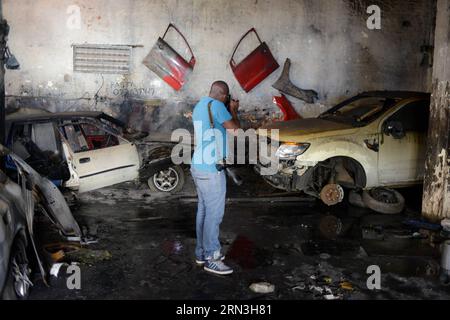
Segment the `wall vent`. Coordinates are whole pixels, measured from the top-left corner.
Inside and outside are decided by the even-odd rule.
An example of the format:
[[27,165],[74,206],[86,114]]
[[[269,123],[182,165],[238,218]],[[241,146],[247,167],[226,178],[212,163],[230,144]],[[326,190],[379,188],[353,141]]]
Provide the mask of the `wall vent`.
[[132,47],[125,45],[109,45],[87,44],[73,44],[73,69],[75,72],[92,73],[96,73],[100,74],[104,73],[115,74],[129,74],[131,70]]

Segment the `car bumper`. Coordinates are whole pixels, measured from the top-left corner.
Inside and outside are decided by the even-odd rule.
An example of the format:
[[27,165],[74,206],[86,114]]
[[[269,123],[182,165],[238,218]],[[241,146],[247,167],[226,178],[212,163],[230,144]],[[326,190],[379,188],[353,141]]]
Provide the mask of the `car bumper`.
[[314,167],[304,167],[292,169],[293,168],[288,168],[280,169],[274,174],[269,175],[263,174],[264,170],[268,168],[260,163],[254,166],[255,171],[260,175],[270,184],[277,188],[288,191],[303,191],[307,189],[308,185],[312,178],[313,172]]

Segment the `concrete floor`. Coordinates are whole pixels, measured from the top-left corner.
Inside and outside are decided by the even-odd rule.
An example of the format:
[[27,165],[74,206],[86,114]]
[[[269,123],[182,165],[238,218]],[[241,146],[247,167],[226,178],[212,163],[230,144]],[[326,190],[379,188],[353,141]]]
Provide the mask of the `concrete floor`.
[[[83,257],[67,259],[80,261],[82,290],[70,290],[66,288],[64,277],[52,278],[52,287],[46,287],[37,277],[30,299],[306,299],[325,299],[320,290],[328,286],[335,297],[342,299],[450,299],[450,288],[441,284],[436,274],[438,250],[427,246],[427,240],[407,238],[413,232],[401,225],[406,215],[413,216],[419,205],[414,190],[404,190],[409,205],[404,215],[386,217],[364,209],[358,209],[344,204],[330,209],[308,198],[277,198],[276,190],[268,188],[261,179],[250,172],[244,172],[248,182],[240,189],[229,184],[229,200],[221,230],[221,240],[228,263],[236,269],[233,275],[225,277],[208,274],[194,264],[195,228],[195,214],[196,206],[192,184],[189,180],[182,195],[168,197],[149,195],[146,190],[123,186],[98,191],[83,196],[80,205],[73,211],[76,219],[98,237],[98,243],[89,245]],[[319,231],[317,227],[323,217],[332,214],[341,217],[344,232],[335,240],[328,240]],[[367,268],[370,264],[381,267],[381,290],[371,291],[367,289]],[[385,240],[366,240],[361,237],[361,225],[384,226]],[[275,293],[255,294],[249,288],[250,284],[263,281],[275,284]],[[44,223],[41,242],[46,243],[57,240],[55,233]],[[342,289],[339,284],[348,280],[353,290]]]

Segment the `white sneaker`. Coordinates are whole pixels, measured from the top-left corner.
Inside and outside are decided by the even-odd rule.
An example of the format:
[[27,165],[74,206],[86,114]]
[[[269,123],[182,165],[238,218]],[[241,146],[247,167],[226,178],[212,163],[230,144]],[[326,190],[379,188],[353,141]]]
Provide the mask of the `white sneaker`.
[[220,260],[209,260],[211,261],[206,261],[204,268],[205,271],[220,275],[228,275],[233,273],[233,269],[226,265]]

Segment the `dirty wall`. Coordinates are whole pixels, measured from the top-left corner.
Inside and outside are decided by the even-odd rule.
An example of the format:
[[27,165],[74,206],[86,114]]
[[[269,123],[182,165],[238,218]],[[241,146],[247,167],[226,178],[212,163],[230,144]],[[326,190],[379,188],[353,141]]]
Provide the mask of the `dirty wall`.
[[[315,104],[307,104],[294,98],[290,99],[297,111],[305,117],[314,116],[342,98],[364,90],[430,90],[433,35],[435,12],[435,0],[387,1],[337,0],[115,0],[3,0],[4,15],[11,27],[9,46],[21,63],[20,71],[7,70],[5,82],[8,108],[16,108],[21,106],[45,108],[52,111],[87,110],[103,110],[122,119],[137,129],[166,132],[178,127],[190,127],[189,116],[195,101],[207,93],[212,80],[223,79],[229,83],[234,96],[240,100],[247,123],[278,116],[278,110],[271,98],[279,93],[270,86],[279,78],[286,57],[292,60],[291,81],[299,87],[317,91],[320,97]],[[169,22],[173,22],[186,36],[196,56],[197,63],[189,82],[178,93],[168,86],[141,63],[159,36],[163,34]],[[255,27],[263,41],[267,43],[281,67],[248,95],[242,90],[233,75],[228,62],[239,38],[251,27]],[[95,74],[73,72],[73,43],[137,45],[132,50],[131,73],[127,75]],[[368,16],[367,7],[373,3],[381,7],[381,30],[369,30],[366,23]],[[258,45],[256,38],[250,35],[236,54],[238,61]],[[168,41],[187,58],[188,52],[173,32],[169,34]]]
[[431,102],[430,123],[428,136],[432,143],[428,143],[427,148],[427,156],[425,166],[424,191],[423,196],[422,214],[430,220],[438,222],[445,218],[450,218],[450,118],[450,71],[449,67],[450,63],[450,0],[438,0],[438,14],[436,22],[434,69],[433,72],[432,89],[433,89]]

